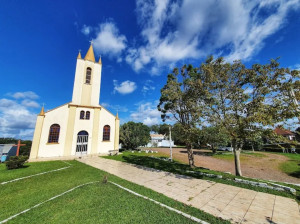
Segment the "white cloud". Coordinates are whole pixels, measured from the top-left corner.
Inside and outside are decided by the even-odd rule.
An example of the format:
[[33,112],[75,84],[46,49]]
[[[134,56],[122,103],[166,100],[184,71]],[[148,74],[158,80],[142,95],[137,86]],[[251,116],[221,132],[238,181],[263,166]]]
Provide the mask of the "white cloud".
[[146,81],[143,87],[142,86],[142,91],[144,95],[150,91],[152,91],[156,89],[154,88],[156,87],[152,86],[153,82],[152,80],[146,80]]
[[136,90],[137,86],[136,83],[128,80],[123,82],[119,85],[117,80],[113,80],[114,88],[114,92],[117,92],[124,95],[127,94],[131,93]]
[[113,22],[107,22],[99,25],[99,28],[95,39],[93,39],[94,43],[94,47],[95,51],[101,54],[105,54],[111,56],[118,56],[125,49],[127,45],[126,44],[127,40],[125,36],[121,34],[119,34],[119,30]]
[[41,106],[35,101],[26,99],[24,100],[23,100],[21,104],[26,107],[38,108]]
[[20,103],[16,100],[12,100],[3,98],[0,101],[0,137],[12,137],[24,139],[32,139],[34,129],[36,120],[36,114],[27,107]]
[[106,108],[110,108],[118,112],[127,112],[128,110],[128,108],[124,106],[111,104],[105,102],[101,104],[102,106]]
[[136,0],[138,21],[142,29],[141,33],[144,43],[142,46],[128,48],[125,59],[127,63],[131,65],[134,70],[138,72],[147,65],[151,65],[154,69],[152,74],[158,74],[158,67],[165,66],[186,59],[197,59],[212,54],[225,56],[230,61],[237,59],[242,59],[247,60],[257,53],[264,45],[266,38],[273,34],[285,25],[285,20],[290,10],[299,8],[300,0],[288,0],[284,1],[276,0],[257,0],[253,1],[239,0],[225,0],[221,1],[217,0],[206,1],[192,0],[180,0],[176,1],[162,0],[147,1],[143,0]]
[[26,99],[24,98],[33,99],[37,99],[40,97],[37,94],[31,91],[25,91],[27,92],[22,92],[10,93],[6,94],[16,99]]
[[87,36],[92,32],[93,28],[90,26],[88,26],[84,24],[81,30],[82,33]]
[[141,122],[149,126],[156,124],[159,124],[161,120],[161,113],[157,110],[157,106],[158,102],[156,101],[153,103],[149,102],[140,104],[137,109],[137,110],[131,113],[130,116],[131,119],[136,122]]

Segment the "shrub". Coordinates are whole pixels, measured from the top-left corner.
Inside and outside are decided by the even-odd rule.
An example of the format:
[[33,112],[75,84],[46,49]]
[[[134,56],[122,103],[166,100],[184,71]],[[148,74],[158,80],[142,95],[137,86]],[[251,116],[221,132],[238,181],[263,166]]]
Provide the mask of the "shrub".
[[26,156],[11,156],[8,161],[5,162],[6,166],[8,170],[13,169],[17,169],[23,167],[24,164],[28,159],[30,157]]

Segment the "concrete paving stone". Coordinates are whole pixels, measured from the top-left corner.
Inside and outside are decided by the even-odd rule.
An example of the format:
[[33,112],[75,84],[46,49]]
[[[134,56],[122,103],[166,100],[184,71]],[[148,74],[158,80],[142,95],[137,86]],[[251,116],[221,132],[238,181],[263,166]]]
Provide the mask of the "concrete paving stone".
[[230,212],[221,212],[218,216],[218,217],[223,219],[228,220],[232,223],[237,223],[237,224],[241,222],[243,218],[242,216],[238,216]]
[[203,211],[209,213],[215,216],[218,216],[221,212],[220,210],[214,207],[210,206],[207,204],[200,209]]
[[249,208],[251,204],[251,202],[247,203],[242,202],[238,200],[233,200],[229,202],[228,205],[228,206],[232,206],[242,209],[246,212]]
[[237,206],[231,204],[227,205],[223,210],[222,213],[226,214],[230,214],[244,218],[242,217],[244,217],[246,213],[248,208],[246,208],[242,206],[237,207]]
[[270,218],[272,217],[273,209],[263,208],[256,206],[255,206],[252,204],[251,204],[248,210],[248,212],[250,212],[261,215],[265,215],[266,217],[270,217]]
[[242,223],[249,223],[266,224],[270,224],[271,222],[271,216],[267,216],[262,214],[259,214],[248,211],[242,221]]
[[212,199],[214,200],[210,200],[207,204],[207,205],[215,208],[220,211],[220,212],[224,210],[224,208],[229,204],[216,200]]
[[273,215],[272,220],[272,222],[278,224],[276,223],[280,224],[282,223],[295,224],[300,224],[300,216],[295,216],[284,214],[277,212],[276,211]]

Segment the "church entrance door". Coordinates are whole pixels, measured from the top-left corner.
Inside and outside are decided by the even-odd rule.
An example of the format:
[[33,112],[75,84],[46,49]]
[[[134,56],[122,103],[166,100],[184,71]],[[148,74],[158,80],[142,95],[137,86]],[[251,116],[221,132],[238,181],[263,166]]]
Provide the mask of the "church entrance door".
[[80,131],[77,136],[76,154],[77,155],[87,154],[88,138],[88,132],[84,131]]

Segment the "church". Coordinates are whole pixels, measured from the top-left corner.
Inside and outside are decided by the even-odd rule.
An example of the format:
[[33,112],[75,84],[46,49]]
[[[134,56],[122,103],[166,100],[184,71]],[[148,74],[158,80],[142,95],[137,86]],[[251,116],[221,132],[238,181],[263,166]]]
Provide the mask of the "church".
[[79,51],[77,59],[74,83],[72,101],[45,112],[43,106],[37,118],[30,155],[30,160],[41,158],[53,157],[107,154],[113,150],[119,150],[119,122],[118,114],[115,116],[99,104],[102,67],[101,57],[96,63],[92,43],[83,59]]

